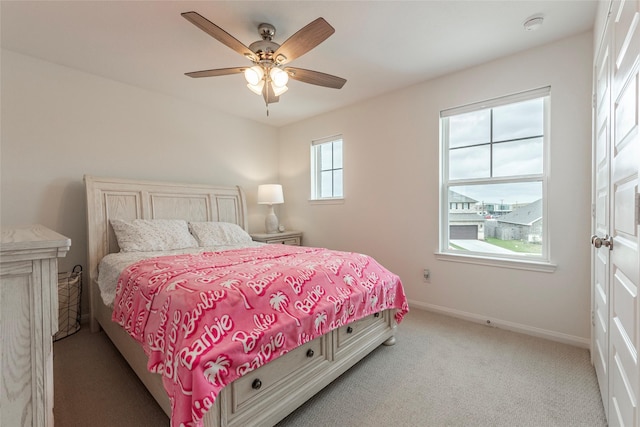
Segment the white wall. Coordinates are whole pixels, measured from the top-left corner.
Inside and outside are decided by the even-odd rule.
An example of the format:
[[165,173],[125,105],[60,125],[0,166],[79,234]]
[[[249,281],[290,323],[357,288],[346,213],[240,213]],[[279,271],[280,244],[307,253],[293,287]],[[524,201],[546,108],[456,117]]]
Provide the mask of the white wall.
[[[0,222],[2,226],[35,223],[40,223],[71,238],[72,246],[66,258],[60,259],[60,271],[66,271],[76,264],[86,266],[86,206],[83,179],[84,174],[157,180],[243,186],[247,194],[250,226],[253,232],[263,230],[264,210],[255,204],[258,183],[277,180],[277,142],[274,128],[224,114],[185,101],[120,83],[2,49],[1,90],[1,161]],[[89,308],[85,298],[83,313]]]
[[[7,51],[2,50],[2,99],[0,169],[0,221],[3,226],[38,222],[72,238],[72,250],[60,263],[62,271],[78,263],[86,266],[85,198],[82,178],[84,174],[204,183],[241,184],[247,191],[251,230],[261,231],[264,211],[254,204],[257,184],[278,179],[284,186],[286,204],[279,206],[279,216],[286,227],[303,230],[305,244],[369,253],[401,277],[413,307],[427,307],[478,320],[491,319],[493,323],[585,345],[590,335],[589,246],[590,217],[590,110],[592,34],[588,33],[440,78],[277,130],[270,127],[234,117],[177,99]],[[440,261],[433,256],[438,248],[438,118],[439,110],[547,85],[552,85],[550,223],[552,259],[559,266],[555,273],[542,273]],[[345,139],[345,203],[329,205],[309,204],[309,141],[342,132]],[[432,269],[431,283],[424,283],[420,276],[424,267]]]
[[[279,129],[280,177],[286,194],[282,221],[289,227],[304,231],[304,244],[368,253],[401,277],[412,306],[430,308],[481,321],[489,320],[498,325],[587,346],[590,335],[590,251],[588,242],[590,230],[590,185],[592,32],[590,32],[437,79]],[[551,249],[552,261],[559,266],[553,274],[435,260],[434,253],[438,250],[439,112],[444,109],[540,87],[551,85],[551,176],[549,193]],[[344,135],[345,199],[343,204],[321,205],[309,203],[309,145],[311,140],[338,133]],[[431,283],[423,283],[421,275],[424,267],[431,268]]]

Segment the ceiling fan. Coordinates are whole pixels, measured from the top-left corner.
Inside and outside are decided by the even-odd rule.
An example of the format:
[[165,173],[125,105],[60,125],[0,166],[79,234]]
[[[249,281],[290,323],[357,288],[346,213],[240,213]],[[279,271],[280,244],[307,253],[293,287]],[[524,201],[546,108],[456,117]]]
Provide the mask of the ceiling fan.
[[340,89],[346,83],[346,79],[316,71],[286,66],[290,62],[306,53],[317,46],[334,33],[335,29],[322,18],[318,18],[301,29],[280,45],[272,41],[275,34],[275,26],[264,23],[259,25],[258,30],[262,39],[246,46],[224,30],[196,12],[192,11],[180,14],[187,20],[220,42],[239,53],[252,62],[254,66],[237,67],[207,70],[185,73],[188,77],[199,78],[244,73],[248,88],[258,95],[262,95],[268,108],[268,104],[278,102],[280,96],[288,89],[286,85],[289,78],[307,83],[330,88]]

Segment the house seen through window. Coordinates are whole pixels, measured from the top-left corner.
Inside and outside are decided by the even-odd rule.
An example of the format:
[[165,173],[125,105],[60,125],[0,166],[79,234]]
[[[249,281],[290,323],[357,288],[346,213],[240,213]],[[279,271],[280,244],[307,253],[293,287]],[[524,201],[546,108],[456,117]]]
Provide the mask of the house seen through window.
[[311,147],[311,200],[324,200],[339,199],[343,198],[343,141],[342,136],[336,136],[313,141]]
[[549,140],[548,129],[548,116],[550,88],[539,89],[441,112],[441,137],[442,157],[441,184],[441,252],[492,258],[548,260],[548,238],[545,219],[548,166],[546,160]]

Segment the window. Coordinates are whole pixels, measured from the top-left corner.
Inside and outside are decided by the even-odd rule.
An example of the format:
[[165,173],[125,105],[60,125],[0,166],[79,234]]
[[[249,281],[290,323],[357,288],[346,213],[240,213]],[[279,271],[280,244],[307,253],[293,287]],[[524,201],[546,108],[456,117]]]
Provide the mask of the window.
[[440,253],[477,258],[547,263],[549,259],[548,250],[549,245],[545,212],[547,208],[546,193],[548,174],[547,156],[549,140],[548,126],[550,87],[539,89],[441,112],[441,144],[442,150],[441,191],[441,244]]
[[343,158],[342,151],[343,141],[341,135],[313,141],[311,147],[311,200],[324,200],[339,199],[343,198]]

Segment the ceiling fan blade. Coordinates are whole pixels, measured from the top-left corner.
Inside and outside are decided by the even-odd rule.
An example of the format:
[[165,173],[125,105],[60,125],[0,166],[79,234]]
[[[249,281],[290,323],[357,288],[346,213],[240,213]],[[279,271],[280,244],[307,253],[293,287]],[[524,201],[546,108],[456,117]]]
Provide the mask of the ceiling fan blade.
[[213,23],[196,12],[191,11],[180,14],[186,19],[205,32],[220,42],[242,55],[253,61],[258,60],[254,52],[253,52],[246,46],[224,30]]
[[303,55],[321,43],[334,33],[335,29],[326,21],[320,17],[301,29],[290,37],[274,52],[273,57],[277,64],[282,64],[287,63]]
[[225,75],[236,74],[244,72],[248,67],[232,67],[234,68],[229,68],[206,70],[185,73],[185,75],[193,78],[208,77],[220,76]]
[[309,70],[291,67],[287,67],[283,70],[286,71],[292,79],[307,83],[330,88],[339,89],[343,87],[347,80],[339,77],[316,71]]

